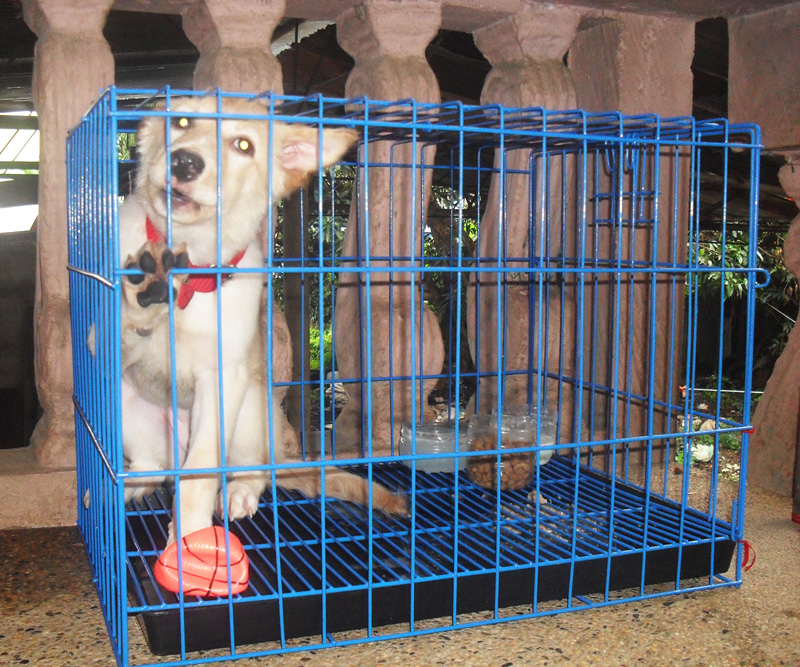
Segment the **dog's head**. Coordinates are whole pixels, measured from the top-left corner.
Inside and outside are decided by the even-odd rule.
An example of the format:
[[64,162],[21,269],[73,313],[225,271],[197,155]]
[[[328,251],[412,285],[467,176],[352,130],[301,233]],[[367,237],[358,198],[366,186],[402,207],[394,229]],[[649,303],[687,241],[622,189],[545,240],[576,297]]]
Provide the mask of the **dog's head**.
[[[168,117],[149,117],[140,126],[137,143],[140,160],[137,182],[137,192],[154,223],[165,228],[169,200],[173,225],[184,226],[212,223],[216,227],[218,200],[217,193],[221,193],[220,209],[224,235],[234,227],[250,241],[257,236],[266,214],[270,184],[275,202],[302,186],[312,173],[339,160],[357,138],[357,133],[348,129],[324,129],[321,139],[316,127],[299,123],[286,124],[254,118],[265,114],[265,108],[260,102],[226,98],[222,104],[223,120],[217,121],[218,101],[214,96],[173,100],[169,110],[179,112]],[[196,113],[210,114],[212,117],[196,117]],[[170,126],[168,148],[166,123]],[[229,115],[248,117],[229,119]]]

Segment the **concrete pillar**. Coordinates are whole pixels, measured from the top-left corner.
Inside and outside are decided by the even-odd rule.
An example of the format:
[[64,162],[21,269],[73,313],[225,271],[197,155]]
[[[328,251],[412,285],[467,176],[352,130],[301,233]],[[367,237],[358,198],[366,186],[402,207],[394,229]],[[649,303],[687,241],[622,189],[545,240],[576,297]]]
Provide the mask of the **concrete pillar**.
[[[681,404],[678,388],[683,361],[683,287],[672,288],[668,279],[659,277],[654,291],[648,280],[635,281],[625,274],[620,282],[606,273],[586,287],[585,339],[584,358],[593,362],[584,372],[584,380],[610,388],[585,399],[586,419],[591,419],[595,437],[636,437],[647,434],[647,399]],[[567,62],[575,82],[578,107],[588,111],[618,110],[627,115],[655,112],[665,118],[692,114],[692,76],[690,68],[694,49],[694,24],[692,20],[625,14],[597,22],[578,33]],[[660,154],[658,233],[652,225],[608,224],[592,225],[592,238],[587,245],[587,261],[614,259],[652,262],[654,246],[657,242],[657,262],[684,262],[686,255],[689,181],[687,156]],[[656,407],[653,433],[674,431],[675,421]],[[590,168],[589,179],[599,177],[602,189],[611,188],[611,175]],[[655,348],[653,386],[650,382],[650,345]],[[650,304],[656,300],[655,331],[650,328]],[[674,183],[676,160],[681,160],[678,187]],[[677,337],[674,356],[670,357],[669,337]],[[628,394],[647,397],[628,404]],[[640,155],[652,166],[654,153]],[[672,192],[680,192],[678,203],[672,201]],[[595,327],[596,337],[591,336],[590,323]],[[598,345],[592,350],[591,341],[598,340]],[[672,395],[668,396],[671,377]]]
[[578,107],[588,111],[618,110],[627,115],[654,113],[669,117],[691,114],[693,77],[690,69],[694,51],[694,21],[689,19],[627,14],[620,14],[611,19],[598,19],[577,34],[567,62],[575,84]]
[[[546,282],[543,293],[549,295],[549,303],[538,302],[539,283],[528,274],[504,274],[478,273],[472,280],[468,295],[468,337],[478,373],[498,373],[480,379],[476,396],[467,411],[489,412],[498,405],[498,382],[503,382],[503,399],[508,405],[535,401],[540,380],[548,385],[546,400],[551,407],[557,403],[560,389],[571,395],[571,386],[549,381],[542,375],[508,375],[513,371],[573,374],[574,354],[568,343],[562,348],[562,326],[568,331],[574,329],[574,312],[568,304],[562,318],[561,302],[574,303],[574,280]],[[572,9],[525,2],[516,13],[474,32],[475,43],[493,66],[482,88],[481,103],[520,107],[541,106],[550,109],[574,109],[575,95],[572,77],[562,61],[576,34],[581,15]],[[550,183],[545,194],[540,183],[532,191],[531,154],[530,150],[495,150],[493,176],[484,213],[479,225],[478,251],[481,258],[526,257],[530,251],[553,262],[562,254],[574,255],[574,201],[562,201],[562,166],[573,175],[574,160],[555,156],[549,164]],[[547,341],[541,341],[547,355],[540,358],[536,327],[529,338],[530,323],[538,321],[539,308],[548,310]],[[539,219],[543,197],[554,204],[546,221]],[[570,221],[562,236],[562,203],[566,204]],[[498,348],[497,333],[498,320],[504,324],[502,346]],[[570,410],[562,408],[562,433],[567,426]],[[535,305],[532,311],[529,302],[532,290]],[[535,169],[542,169],[542,160],[537,158]],[[521,260],[519,267],[528,268],[530,263]],[[532,212],[536,219],[531,225]]]
[[285,10],[285,0],[238,0],[234,2],[220,2],[212,0],[204,0],[198,3],[189,5],[183,16],[184,31],[201,53],[194,73],[194,86],[197,91],[217,87],[230,92],[260,92],[270,90],[282,93],[282,72],[279,62],[270,49],[272,35]]
[[[762,131],[762,144],[770,151],[784,156],[787,163],[780,171],[780,182],[787,194],[796,202],[800,201],[800,63],[796,55],[800,50],[800,5],[794,5],[729,20],[729,112],[732,122],[758,122]],[[791,496],[795,459],[798,455],[798,416],[800,412],[800,326],[795,325],[784,350],[776,364],[753,417],[754,433],[751,437],[748,476],[748,482],[786,496]],[[784,242],[784,258],[787,267],[796,277],[800,277],[800,217],[793,220]],[[796,54],[786,59],[784,54]]]
[[[282,71],[280,64],[270,49],[272,35],[285,10],[285,0],[238,0],[234,3],[204,0],[189,6],[183,14],[183,30],[200,52],[194,75],[194,88],[200,91],[219,87],[224,92],[283,92]],[[284,313],[276,304],[273,310],[273,377],[278,383],[293,380],[293,343],[297,345],[307,332],[298,325],[291,332]],[[283,431],[287,451],[299,452],[299,441],[296,430],[302,425],[295,421],[294,428],[284,425]],[[264,249],[274,243],[274,231],[265,228],[263,240]],[[303,306],[298,303],[284,303],[284,309],[296,312]],[[276,388],[275,393],[280,401],[286,396],[287,388]],[[299,275],[287,275],[286,280],[290,283],[300,280]],[[298,292],[289,288],[290,295]]]
[[[341,274],[336,299],[335,341],[338,369],[350,398],[336,422],[336,449],[370,447],[373,454],[388,454],[396,442],[403,419],[432,419],[433,413],[426,400],[437,380],[413,381],[388,379],[441,373],[444,350],[437,318],[422,302],[421,275],[415,274],[413,287],[410,274],[373,273],[370,277],[355,273]],[[391,0],[368,0],[342,13],[337,20],[338,40],[356,62],[346,84],[346,96],[390,100],[412,97],[421,102],[440,102],[438,83],[425,58],[425,49],[440,27],[441,9],[439,0],[414,0],[402,3]],[[363,191],[365,173],[360,173],[343,245],[344,257],[417,257],[413,265],[419,265],[422,252],[422,220],[430,193],[430,174],[421,168],[434,160],[433,148],[413,150],[409,144],[395,146],[390,139],[363,146],[360,158],[372,164],[417,164],[417,169],[369,166],[369,193]],[[369,432],[366,414],[368,402],[372,404],[372,428]],[[373,267],[389,265],[386,261],[370,260]],[[395,261],[393,266],[410,266],[409,261]],[[362,228],[368,219],[369,231]]]
[[33,95],[39,118],[41,152],[39,182],[39,202],[35,327],[36,378],[43,415],[32,437],[36,458],[41,465],[53,467],[75,467],[74,411],[72,401],[72,364],[70,334],[67,253],[66,139],[68,131],[77,124],[104,87],[114,82],[114,59],[101,31],[114,0],[22,0],[25,21],[38,37],[35,49]]
[[[800,325],[795,324],[784,349],[776,363],[753,416],[754,433],[750,438],[750,450],[748,468],[748,482],[784,496],[792,496],[795,461],[798,444],[798,421],[800,417]],[[800,277],[800,214],[792,221],[784,243],[784,260],[787,267],[795,277]],[[789,163],[783,166],[779,173],[781,185],[788,195],[796,202],[800,201],[800,152],[787,155]]]

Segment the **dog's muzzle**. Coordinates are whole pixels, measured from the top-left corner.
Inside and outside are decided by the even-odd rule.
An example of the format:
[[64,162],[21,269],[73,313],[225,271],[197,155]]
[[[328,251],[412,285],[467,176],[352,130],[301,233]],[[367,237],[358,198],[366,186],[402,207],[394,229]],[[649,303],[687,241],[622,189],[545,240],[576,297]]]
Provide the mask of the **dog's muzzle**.
[[180,182],[189,182],[194,180],[203,172],[205,164],[203,159],[200,155],[184,149],[174,151],[171,155],[171,160],[170,164],[172,177]]

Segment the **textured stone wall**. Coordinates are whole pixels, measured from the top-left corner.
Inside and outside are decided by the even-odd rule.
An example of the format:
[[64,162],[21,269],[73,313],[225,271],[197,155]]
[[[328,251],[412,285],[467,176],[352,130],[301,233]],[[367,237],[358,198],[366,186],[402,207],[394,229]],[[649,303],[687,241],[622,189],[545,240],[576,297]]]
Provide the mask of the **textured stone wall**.
[[[595,377],[604,382],[616,369],[615,381],[622,398],[615,401],[614,396],[595,397],[593,417],[595,428],[605,426],[612,437],[638,437],[653,429],[657,432],[675,432],[676,425],[672,417],[655,409],[655,424],[649,427],[646,402],[635,401],[629,410],[624,394],[633,394],[679,406],[682,400],[678,388],[685,345],[682,290],[675,294],[667,279],[660,280],[654,288],[645,282],[617,285],[612,276],[598,276],[598,281],[586,287],[586,321],[595,323],[597,341],[616,341],[621,352],[618,356],[609,343],[606,349],[585,349],[585,358],[592,358]],[[694,22],[686,19],[620,14],[597,20],[579,33],[569,53],[568,62],[575,84],[578,107],[590,111],[620,110],[624,114],[656,113],[664,117],[691,115],[692,105],[692,83],[691,64],[694,48]],[[635,231],[635,246],[627,229],[619,235],[607,225],[595,229],[594,245],[588,252],[598,258],[619,257],[647,262],[651,261],[652,248],[657,244],[660,262],[682,261],[686,255],[688,195],[672,202],[674,159],[683,160],[677,192],[688,193],[689,157],[661,156],[658,238],[650,227],[642,225]],[[650,333],[648,304],[655,300],[656,331]],[[654,374],[651,387],[650,345],[654,345]],[[589,175],[609,184],[609,175],[602,173]],[[673,206],[679,213],[676,219],[672,217]],[[674,336],[674,349],[667,343]],[[625,305],[613,309],[618,300]],[[633,312],[627,306],[636,303]]]
[[[570,9],[525,4],[514,14],[473,32],[476,43],[492,65],[481,94],[482,104],[499,104],[516,108],[539,106],[551,109],[570,109],[576,106],[575,91],[571,75],[564,63],[564,57],[574,40],[581,15]],[[530,320],[535,316],[529,308],[529,280],[516,281],[508,274],[481,273],[474,276],[469,287],[467,312],[469,340],[478,372],[501,370],[523,372],[533,367],[569,376],[574,374],[575,351],[564,346],[560,355],[559,327],[567,331],[574,330],[574,308],[562,309],[562,301],[574,303],[574,284],[566,286],[563,295],[559,287],[549,286],[548,341],[543,344],[551,350],[548,360],[530,357],[530,349],[537,349],[540,341],[529,341]],[[479,255],[494,257],[501,239],[506,243],[510,255],[525,257],[531,245],[538,245],[529,229],[529,211],[542,209],[542,195],[538,190],[533,196],[537,201],[531,203],[529,170],[530,150],[496,152],[493,176],[485,212],[480,222]],[[550,245],[546,253],[540,244],[532,249],[537,255],[575,255],[574,202],[564,202],[568,220],[561,220],[561,170],[552,159],[547,197],[559,202],[550,211],[545,233]],[[481,377],[476,396],[466,412],[490,412],[498,400],[498,376]],[[528,375],[507,376],[503,384],[503,401],[510,405],[528,403]],[[549,387],[548,401],[552,406],[562,398],[562,432],[571,441],[571,424],[567,424],[573,393],[566,387],[559,388],[558,382],[545,382]],[[496,343],[498,318],[505,323],[505,342],[501,359]],[[572,161],[568,160],[565,170],[569,181],[573,173]],[[498,299],[498,281],[503,285],[503,297]],[[563,224],[567,230],[563,238],[559,232]]]
[[[418,0],[402,3],[392,0],[372,0],[368,2],[297,0],[168,0],[23,0],[25,19],[38,36],[34,81],[35,100],[40,119],[42,145],[36,312],[37,383],[44,413],[33,440],[35,461],[29,453],[11,463],[0,459],[0,475],[14,479],[19,492],[13,515],[0,517],[0,525],[28,525],[37,518],[43,524],[66,521],[74,514],[68,503],[54,503],[30,490],[49,487],[38,477],[48,470],[59,471],[51,487],[73,491],[74,439],[66,259],[65,135],[114,77],[113,57],[101,31],[110,8],[181,13],[187,35],[201,50],[195,76],[195,87],[221,86],[231,90],[281,90],[280,71],[269,49],[272,30],[282,16],[337,19],[345,47],[357,61],[348,83],[348,93],[384,98],[411,96],[427,101],[439,100],[438,86],[424,58],[424,49],[440,27],[474,32],[494,67],[484,93],[484,101],[561,106],[586,103],[627,111],[685,112],[691,97],[691,79],[684,64],[691,58],[690,22],[625,15],[625,20],[601,29],[615,34],[600,39],[605,59],[589,69],[590,50],[584,52],[587,68],[570,63],[571,77],[559,60],[571,45],[578,18],[592,9],[560,9],[552,4],[507,0],[481,2],[477,0]],[[425,317],[420,331],[397,330],[397,340],[424,337],[430,356],[414,372],[438,372],[441,362],[435,322]],[[389,357],[378,353],[372,371],[378,373]],[[397,210],[394,218],[414,219],[415,211]],[[601,90],[603,82],[613,88],[611,94]],[[354,232],[350,232],[350,244],[359,242]],[[392,435],[383,429],[384,445]]]
[[[444,349],[437,316],[427,307],[420,308],[422,297],[419,274],[412,292],[411,274],[375,272],[368,277],[355,273],[341,274],[337,291],[335,332],[338,368],[350,398],[336,422],[337,447],[385,456],[398,446],[401,424],[405,420],[431,420],[434,413],[426,400],[437,380],[377,380],[367,385],[366,378],[433,376],[442,372]],[[416,0],[400,3],[390,0],[369,0],[341,14],[337,19],[338,42],[356,60],[345,87],[346,97],[366,96],[373,99],[407,99],[433,103],[441,101],[438,82],[425,57],[425,50],[441,26],[441,6],[437,0]],[[369,166],[369,191],[364,191],[365,174],[359,174],[359,190],[355,191],[342,249],[344,257],[422,257],[422,221],[431,192],[430,178],[423,181],[419,170]],[[370,165],[404,164],[429,165],[435,156],[433,150],[398,144],[390,140],[371,142],[361,149],[360,160],[367,159]],[[389,266],[387,261],[371,259],[371,267]],[[394,266],[412,266],[410,261],[394,262]]]
[[[797,202],[800,194],[800,47],[800,4],[729,20],[730,61],[729,66],[729,118],[735,122],[755,122],[761,126],[763,144],[770,152],[783,155],[787,163],[780,171],[780,182],[788,196]],[[751,440],[748,474],[748,482],[786,496],[792,495],[795,458],[798,450],[798,414],[800,410],[800,326],[795,325],[784,351],[775,366],[753,418],[755,430]],[[800,279],[800,216],[792,222],[784,244],[784,258],[787,268]]]

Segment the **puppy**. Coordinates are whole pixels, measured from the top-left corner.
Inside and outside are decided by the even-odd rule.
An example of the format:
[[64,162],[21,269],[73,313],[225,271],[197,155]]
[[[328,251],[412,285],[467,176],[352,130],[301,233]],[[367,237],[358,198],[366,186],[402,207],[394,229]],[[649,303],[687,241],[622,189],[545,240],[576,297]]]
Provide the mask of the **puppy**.
[[[137,144],[140,161],[135,191],[119,209],[121,266],[134,270],[123,277],[122,338],[122,429],[124,454],[128,471],[155,471],[177,467],[187,470],[287,462],[287,433],[294,434],[280,406],[282,391],[268,391],[263,272],[194,276],[169,273],[173,267],[235,266],[239,269],[263,269],[262,228],[267,212],[269,187],[276,202],[303,185],[311,173],[340,159],[358,136],[349,129],[325,129],[321,141],[316,128],[302,124],[285,124],[252,119],[211,119],[191,116],[196,112],[217,113],[216,97],[174,100],[171,108],[185,115],[146,118],[138,131]],[[176,540],[178,515],[182,536],[211,525],[215,506],[222,508],[219,475],[204,472],[180,477],[168,542]],[[230,472],[227,485],[227,510],[231,520],[254,514],[270,474],[264,471]],[[325,468],[325,494],[367,505],[370,489],[367,480],[335,468]],[[278,470],[278,484],[314,497],[320,494],[320,469],[310,467]],[[404,498],[375,483],[371,488],[373,507],[390,514],[407,512]],[[129,478],[125,499],[138,498],[165,480],[161,475]],[[273,367],[285,365],[289,350],[285,325],[273,327]],[[224,114],[240,115],[264,114],[264,107],[257,102],[232,99],[224,101]],[[172,318],[168,306],[170,289],[175,297]],[[169,219],[171,223],[171,248],[166,245]],[[167,152],[167,121],[169,126],[169,156]]]

